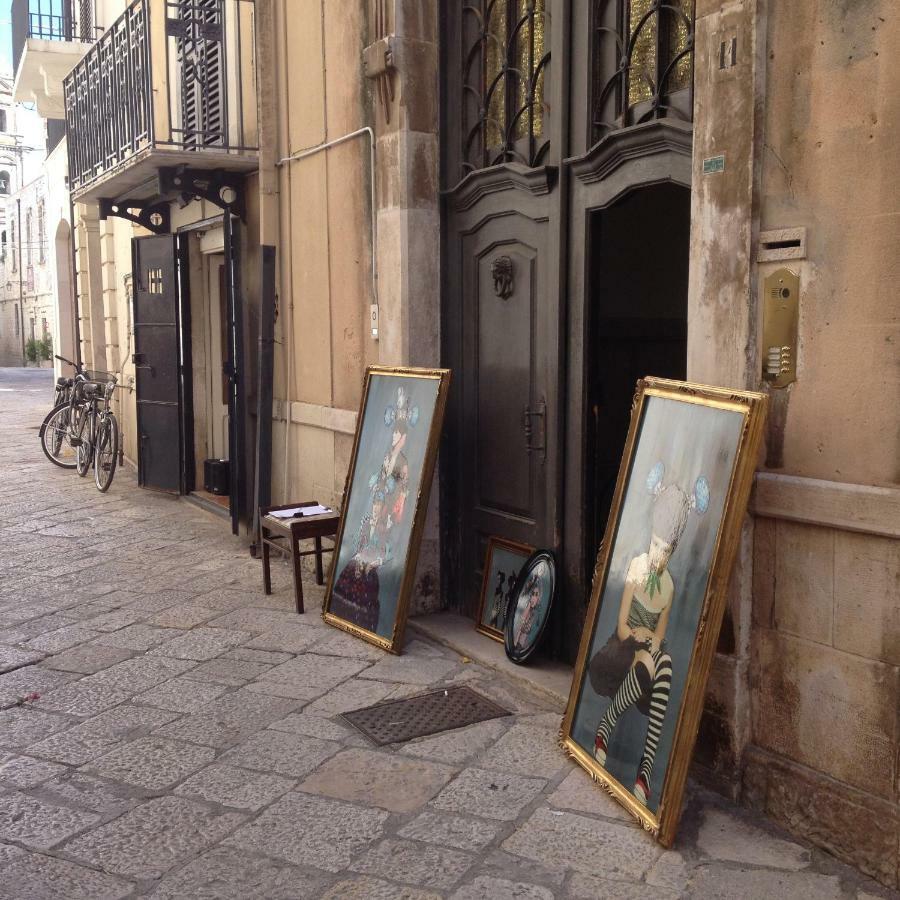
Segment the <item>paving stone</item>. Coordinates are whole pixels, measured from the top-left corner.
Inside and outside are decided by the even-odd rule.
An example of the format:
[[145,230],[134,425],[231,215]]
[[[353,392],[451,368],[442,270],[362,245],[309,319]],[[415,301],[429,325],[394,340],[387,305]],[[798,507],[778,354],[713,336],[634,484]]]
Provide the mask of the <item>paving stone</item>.
[[426,810],[397,832],[399,837],[426,842],[472,852],[482,850],[494,840],[500,827],[496,823],[455,815],[432,812]]
[[270,729],[319,738],[325,740],[356,743],[368,746],[366,739],[357,731],[348,725],[318,716],[310,715],[303,712],[297,712],[271,723]]
[[503,718],[483,722],[415,740],[403,745],[401,753],[433,759],[451,764],[461,764],[481,754],[502,736],[510,726],[510,720]]
[[131,608],[119,608],[100,615],[83,623],[86,627],[102,632],[114,632],[138,622],[142,617],[138,610]]
[[134,737],[165,724],[178,717],[177,713],[145,706],[139,706],[126,703],[98,715],[83,722],[72,729],[69,733],[90,735],[119,740]]
[[[641,883],[631,883],[613,880],[582,872],[574,872],[568,882],[566,896],[578,900],[597,900],[597,898],[615,898],[615,900],[677,900],[680,894]],[[745,895],[734,894],[729,896],[734,900],[748,900]],[[705,900],[705,895],[698,895],[698,900],[701,896]]]
[[70,719],[57,715],[36,710],[30,703],[23,706],[0,711],[0,746],[11,748],[26,747],[52,734],[70,727],[74,722]]
[[75,647],[50,657],[43,662],[49,668],[88,675],[99,672],[113,665],[129,658],[133,655],[132,651],[119,648],[94,644]]
[[[315,773],[302,782],[299,790],[381,807],[397,813],[415,811],[437,793],[454,773],[453,769],[438,764],[406,758],[392,753],[363,749],[350,749],[342,752],[319,767]],[[354,773],[352,778],[347,777],[348,772]]]
[[382,701],[392,695],[396,686],[390,683],[361,681],[356,680],[340,685],[329,691],[317,700],[303,708],[303,713],[311,715],[330,717],[356,709],[365,707]]
[[558,728],[552,731],[544,728],[533,728],[529,726],[516,724],[507,733],[479,758],[478,765],[485,768],[516,772],[551,779],[571,765],[558,745]]
[[682,855],[677,851],[671,850],[663,853],[647,873],[646,880],[648,884],[669,890],[679,894],[686,889],[689,878],[688,867]]
[[45,654],[41,652],[22,650],[7,646],[0,646],[0,673],[5,673],[38,662],[43,659]]
[[597,860],[603,860],[604,874],[610,877],[637,880],[647,872],[663,851],[640,830],[617,823],[594,819],[567,812],[557,813],[541,807],[502,844],[503,849],[513,854],[538,861],[552,867],[566,867],[589,874],[596,873]]
[[92,645],[103,645],[137,651],[146,651],[180,635],[183,631],[173,628],[162,628],[142,623],[136,623],[128,626],[120,630],[102,635],[94,641]]
[[169,607],[158,612],[147,619],[147,623],[152,626],[158,626],[165,629],[190,629],[219,615],[221,610],[192,603],[188,603]]
[[195,664],[190,661],[166,657],[155,658],[144,655],[118,664],[85,680],[96,685],[128,691],[133,694],[148,690],[158,684],[192,669]]
[[[330,872],[340,872],[359,856],[366,847],[381,836],[385,822],[390,814],[385,811],[366,809],[347,803],[306,794],[290,793],[278,800],[251,822],[243,826],[223,842],[227,845],[244,850],[257,851],[301,865],[308,865]],[[316,828],[303,827],[302,823],[316,822]]]
[[72,835],[97,822],[98,816],[92,813],[56,806],[18,792],[0,796],[0,840],[13,841],[36,849],[48,849]]
[[128,691],[111,687],[85,678],[71,684],[63,686],[44,695],[36,702],[40,709],[45,709],[81,717],[88,717],[96,715],[125,701],[131,696]]
[[453,887],[473,864],[475,858],[459,851],[411,842],[388,839],[373,847],[350,865],[351,870],[439,890],[445,890]]
[[272,665],[224,658],[219,658],[202,664],[191,670],[191,678],[210,681],[230,686],[241,686],[253,680],[272,668]]
[[12,788],[30,788],[57,776],[67,771],[66,767],[26,756],[12,756],[0,763],[0,783]]
[[599,815],[639,827],[637,821],[601,787],[593,782],[589,775],[579,767],[575,767],[559,786],[548,798],[548,803],[557,808],[587,813],[591,815]]
[[75,772],[44,783],[36,790],[31,792],[41,799],[56,805],[73,807],[107,815],[123,812],[137,804],[137,800],[133,797],[133,789]]
[[436,893],[408,886],[402,886],[379,879],[368,877],[342,880],[333,886],[328,892],[324,894],[322,900],[441,900],[441,895]]
[[515,820],[525,807],[533,801],[546,785],[543,779],[529,778],[511,773],[490,772],[474,768],[467,768],[432,801],[432,806],[438,809],[475,815],[493,819]]
[[264,774],[234,766],[217,764],[209,766],[193,775],[174,790],[176,794],[208,801],[235,808],[257,811],[294,787],[296,781],[267,773]]
[[[33,618],[29,615],[22,616],[16,615],[7,617],[18,621],[13,630],[17,636],[23,636],[25,640],[19,640],[15,643],[24,643],[41,635],[52,632],[64,627],[78,624],[70,610],[66,615],[55,613],[44,617]],[[24,612],[20,604],[16,605]]]
[[130,895],[133,890],[133,885],[119,878],[78,865],[74,863],[36,853],[29,853],[15,859],[4,868],[0,882],[0,900],[46,900],[51,897],[55,900],[119,900]]
[[494,900],[554,900],[554,894],[546,887],[487,876],[478,876],[470,883],[458,888],[451,896],[451,900],[483,900],[487,898]]
[[34,755],[70,765],[81,765],[108,752],[116,746],[118,740],[90,733],[78,732],[73,729],[69,731],[55,734],[31,746],[28,752]]
[[166,709],[182,712],[192,712],[200,709],[228,689],[225,685],[195,679],[187,675],[163,683],[150,690],[134,697],[136,702]]
[[440,658],[408,656],[391,656],[384,658],[366,670],[359,677],[376,680],[426,686],[435,684],[448,676],[459,665],[456,661]]
[[310,648],[312,652],[319,654],[363,659],[375,662],[382,660],[385,655],[382,649],[369,644],[351,635],[338,631],[323,636]]
[[85,643],[98,636],[101,633],[82,624],[68,625],[35,638],[29,641],[29,646],[35,650],[39,650],[48,653],[57,653],[80,644]]
[[323,887],[321,874],[311,874],[277,860],[241,852],[233,848],[217,847],[163,878],[159,885],[149,896],[157,900],[258,900],[304,900],[320,897]]
[[301,698],[312,700],[344,681],[356,675],[369,664],[364,661],[306,653],[271,669],[261,676],[261,680],[287,683],[297,690]]
[[5,866],[12,860],[17,857],[24,855],[26,851],[20,848],[10,844],[0,843],[0,866]]
[[192,595],[188,592],[169,589],[163,589],[147,594],[138,594],[135,599],[128,604],[130,608],[142,611],[148,614],[157,612],[175,606],[184,604],[193,599]]
[[284,652],[253,649],[244,647],[240,647],[223,654],[222,659],[236,660],[259,663],[270,666],[275,666],[288,661],[293,658],[292,654]]
[[735,816],[716,809],[710,809],[705,812],[697,840],[698,849],[714,860],[725,860],[770,868],[798,871],[810,865],[810,852],[798,844],[777,838],[752,825],[747,824]]
[[113,780],[142,787],[152,791],[160,791],[170,788],[213,760],[215,752],[212,748],[152,736],[139,738],[112,751],[89,764],[82,770]]
[[260,608],[248,605],[219,616],[207,623],[209,627],[241,630],[259,634],[276,631],[286,626],[295,625],[298,615],[294,612]]
[[5,707],[17,703],[24,697],[34,693],[42,695],[72,680],[74,676],[68,673],[48,669],[38,665],[32,665],[0,675],[0,707]]
[[[243,743],[223,755],[223,761],[248,768],[268,772],[274,772],[291,777],[300,778],[308,774],[326,759],[342,748],[337,744],[299,735],[268,730],[264,732],[255,734]],[[354,777],[358,777],[360,773],[354,773]]]
[[711,865],[698,868],[688,887],[692,895],[707,900],[731,900],[738,897],[771,898],[789,898],[793,900],[837,900],[843,896],[840,880],[837,876],[805,872],[770,871],[752,868],[746,869],[729,866]]
[[244,816],[236,812],[217,813],[205,806],[180,797],[163,797],[148,801],[107,824],[98,827],[65,844],[65,852],[109,872],[134,878],[147,879],[157,878],[221,840],[244,820]]
[[250,632],[200,626],[158,646],[150,655],[174,657],[187,660],[206,661],[213,659],[229,649],[240,645],[250,638]]
[[284,624],[277,628],[256,635],[246,646],[255,649],[285,652],[296,654],[302,652],[322,638],[323,630],[306,624],[293,623],[295,624]]
[[241,608],[251,602],[253,598],[250,592],[225,588],[198,595],[193,598],[198,605],[210,606],[222,611],[229,611]]

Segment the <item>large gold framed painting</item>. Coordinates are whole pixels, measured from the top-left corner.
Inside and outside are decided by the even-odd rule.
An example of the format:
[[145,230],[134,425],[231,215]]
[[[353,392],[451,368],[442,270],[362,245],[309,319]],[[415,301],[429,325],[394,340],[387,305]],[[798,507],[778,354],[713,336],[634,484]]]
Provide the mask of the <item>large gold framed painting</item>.
[[667,847],[674,838],[689,763],[697,733],[707,679],[725,606],[727,582],[739,537],[756,462],[766,405],[765,395],[648,378],[639,383],[610,516],[595,571],[590,604],[561,735],[561,746]]
[[445,409],[450,373],[447,369],[392,368],[372,366],[367,369],[340,524],[323,609],[324,620],[396,654],[400,650]]

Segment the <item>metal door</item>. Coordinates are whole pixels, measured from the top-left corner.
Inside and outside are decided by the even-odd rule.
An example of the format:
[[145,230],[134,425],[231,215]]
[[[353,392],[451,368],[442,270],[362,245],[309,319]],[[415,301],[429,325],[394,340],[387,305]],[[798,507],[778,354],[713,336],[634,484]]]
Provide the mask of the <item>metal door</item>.
[[138,481],[140,486],[178,493],[181,489],[181,459],[179,333],[179,294],[177,277],[175,236],[161,235],[132,239],[134,294],[134,361],[136,372],[136,395],[138,446]]

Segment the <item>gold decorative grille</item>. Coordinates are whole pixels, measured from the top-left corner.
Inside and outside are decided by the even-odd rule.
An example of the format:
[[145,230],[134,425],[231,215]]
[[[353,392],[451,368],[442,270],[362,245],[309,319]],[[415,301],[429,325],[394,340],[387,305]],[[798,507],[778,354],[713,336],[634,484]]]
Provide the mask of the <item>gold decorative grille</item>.
[[547,0],[471,0],[463,7],[464,35],[463,82],[463,135],[462,162],[463,173],[504,162],[515,161],[530,166],[539,165],[548,150],[549,142],[544,139],[547,110],[545,95],[546,72],[550,58],[549,48]]
[[694,0],[595,0],[593,8],[592,140],[596,141],[609,131],[658,118],[673,116],[691,121],[692,115]]

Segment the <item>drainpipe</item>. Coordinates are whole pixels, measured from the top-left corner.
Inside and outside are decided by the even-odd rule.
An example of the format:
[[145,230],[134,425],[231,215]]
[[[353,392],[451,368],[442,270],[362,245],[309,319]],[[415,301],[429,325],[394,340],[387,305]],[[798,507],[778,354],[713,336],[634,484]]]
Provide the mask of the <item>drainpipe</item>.
[[253,503],[251,514],[251,554],[256,556],[259,528],[258,513],[260,507],[271,505],[272,441],[272,408],[273,402],[277,244],[279,235],[279,195],[276,162],[278,140],[277,99],[275,69],[277,56],[274,0],[257,0],[257,31],[259,164],[260,266],[261,278],[258,349],[257,418]]
[[17,200],[17,215],[18,223],[17,227],[18,239],[18,249],[19,289],[19,307],[20,327],[22,367],[26,366],[25,339],[24,316],[24,278],[21,247],[23,242],[22,227],[21,204],[20,196]]

